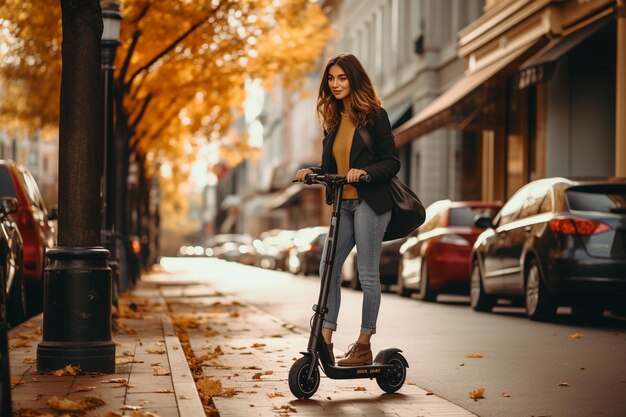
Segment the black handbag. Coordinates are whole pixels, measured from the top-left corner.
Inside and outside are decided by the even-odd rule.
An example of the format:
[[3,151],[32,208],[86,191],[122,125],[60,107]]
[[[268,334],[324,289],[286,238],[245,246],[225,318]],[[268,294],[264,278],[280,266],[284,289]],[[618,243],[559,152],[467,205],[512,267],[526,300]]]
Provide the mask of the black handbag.
[[[389,182],[393,205],[391,218],[382,241],[387,241],[401,238],[406,236],[423,224],[425,217],[425,209],[421,202],[414,192],[403,182],[395,175]],[[378,154],[375,150],[371,136],[367,128],[363,128],[358,129],[360,135],[369,151],[377,158]]]

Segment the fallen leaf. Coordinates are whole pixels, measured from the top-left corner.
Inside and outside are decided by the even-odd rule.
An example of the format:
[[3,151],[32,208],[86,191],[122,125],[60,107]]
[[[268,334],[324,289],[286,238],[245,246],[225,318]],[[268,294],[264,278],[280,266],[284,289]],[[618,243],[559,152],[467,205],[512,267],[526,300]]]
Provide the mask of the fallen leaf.
[[254,348],[257,348],[264,347],[267,345],[263,343],[255,343],[251,346]]
[[240,313],[236,311],[234,311],[230,313],[230,317],[235,318],[240,317]]
[[478,401],[478,399],[484,399],[485,388],[480,388],[470,391],[469,395],[474,401]]
[[418,385],[414,382],[409,380],[407,382],[406,380],[406,385]]
[[201,394],[205,397],[209,397],[216,396],[221,394],[223,389],[222,386],[221,381],[213,379],[206,377],[204,377],[196,381],[196,385]]
[[22,324],[21,327],[28,328],[32,329],[37,328],[37,325],[31,322],[29,322]]
[[577,332],[571,334],[570,335],[569,333],[568,338],[573,339],[579,339],[583,338],[584,334]]
[[147,349],[148,354],[149,353],[156,354],[162,354],[166,353],[166,350],[161,347],[151,347]]
[[330,397],[326,397],[326,399],[330,401],[331,400],[333,399]]
[[86,397],[82,400],[76,401],[65,398],[59,398],[55,396],[47,400],[47,405],[56,410],[61,411],[84,411],[93,409],[101,406],[105,404],[105,403],[102,399],[94,397]]
[[127,410],[134,411],[139,410],[143,408],[142,406],[137,406],[126,404],[121,407],[122,410]]
[[23,363],[28,364],[35,364],[36,362],[36,358],[24,358]]
[[278,406],[273,406],[273,410],[274,410],[280,414],[288,413],[290,412],[297,413],[297,410],[293,407],[290,405],[282,405],[284,406],[276,407]]
[[510,394],[506,392],[502,392],[501,395],[503,397],[510,397]]
[[173,393],[174,391],[170,389],[160,389],[155,392],[159,393]]
[[153,375],[158,376],[166,376],[171,374],[170,370],[160,367],[154,367],[153,370]]
[[32,347],[32,346],[29,342],[29,340],[20,340],[16,342],[12,344],[11,343],[10,349]]
[[281,393],[276,392],[274,393],[267,393],[266,395],[270,398],[280,397],[284,397],[285,396]]
[[279,334],[275,334],[273,335],[269,336],[272,338],[283,338],[283,335]]
[[558,386],[565,387],[569,387],[569,383],[565,382],[560,382],[562,383],[558,383]]
[[136,355],[132,352],[128,351],[124,351],[123,354],[123,355],[128,356],[134,356]]
[[242,369],[247,370],[259,370],[263,369],[257,366],[245,366],[247,367],[243,367]]
[[262,375],[264,374],[260,372],[259,373],[255,373],[252,377],[253,380],[260,380]]
[[122,365],[134,363],[143,363],[143,361],[137,361],[132,358],[122,357],[115,359],[116,366],[117,365]]
[[61,368],[54,371],[51,373],[55,376],[74,376],[81,372],[80,367],[78,366],[67,365],[63,368]]
[[427,391],[425,394],[425,395],[430,396],[430,395],[434,395],[434,393],[430,391]]
[[267,375],[272,375],[273,373],[273,371],[269,370],[267,371],[265,371],[264,374]]
[[238,393],[237,392],[235,388],[227,388],[222,391],[221,396],[230,397],[234,396]]
[[44,413],[38,410],[34,409],[27,408],[23,408],[18,410],[14,410],[13,417],[54,417],[53,415],[48,413]]
[[96,386],[79,386],[73,391],[76,392],[85,392],[93,390],[97,388]]
[[463,355],[467,358],[483,358],[483,356],[484,355],[475,353],[472,353],[468,354]]
[[366,388],[362,386],[359,386],[355,387],[354,391],[366,391]]
[[16,387],[14,386],[20,385],[25,383],[22,379],[18,378],[11,378],[10,384],[11,382],[11,388]]

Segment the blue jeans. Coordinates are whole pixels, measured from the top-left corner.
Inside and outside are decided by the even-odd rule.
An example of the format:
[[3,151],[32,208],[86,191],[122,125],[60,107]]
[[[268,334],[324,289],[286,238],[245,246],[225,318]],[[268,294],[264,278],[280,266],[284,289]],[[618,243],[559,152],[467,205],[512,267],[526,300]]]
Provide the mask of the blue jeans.
[[[391,217],[391,210],[378,216],[365,201],[360,200],[342,200],[340,208],[340,217],[333,272],[331,279],[328,302],[328,312],[325,317],[323,327],[336,330],[341,297],[340,296],[340,275],[342,267],[349,253],[356,244],[358,255],[358,265],[359,279],[363,292],[363,300],[361,322],[361,333],[372,334],[376,333],[376,324],[381,298],[380,272],[379,267],[382,240]],[[325,263],[325,257],[328,246],[327,239],[322,255],[320,274],[323,274]]]

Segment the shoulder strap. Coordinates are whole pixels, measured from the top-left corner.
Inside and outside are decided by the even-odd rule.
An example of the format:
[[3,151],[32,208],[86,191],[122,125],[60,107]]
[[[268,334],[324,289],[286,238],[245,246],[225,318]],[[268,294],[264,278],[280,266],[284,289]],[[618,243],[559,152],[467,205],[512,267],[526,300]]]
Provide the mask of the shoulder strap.
[[374,148],[374,145],[369,131],[366,127],[362,127],[358,129],[359,134],[370,152],[371,153],[376,156],[378,155]]

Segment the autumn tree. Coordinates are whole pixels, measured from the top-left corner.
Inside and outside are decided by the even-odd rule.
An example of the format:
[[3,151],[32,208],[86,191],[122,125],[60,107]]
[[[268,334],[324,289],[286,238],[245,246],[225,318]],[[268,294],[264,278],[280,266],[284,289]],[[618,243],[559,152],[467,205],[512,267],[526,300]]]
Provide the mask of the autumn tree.
[[[295,87],[304,75],[312,70],[330,35],[328,21],[318,5],[309,0],[121,0],[121,8],[123,16],[120,47],[116,56],[115,89],[116,93],[116,136],[127,145],[128,157],[136,158],[142,165],[142,174],[153,175],[158,164],[168,164],[173,169],[171,179],[177,182],[185,179],[189,164],[195,157],[198,147],[209,141],[218,141],[225,136],[234,120],[238,117],[245,97],[245,83],[247,79],[263,79],[267,84],[279,74],[284,85]],[[9,128],[44,128],[57,126],[61,67],[60,56],[61,35],[59,3],[45,0],[4,0],[0,5],[0,123]],[[178,189],[175,183],[164,184],[166,201],[181,202],[180,198],[167,198]],[[248,150],[244,136],[236,143],[242,154]]]

